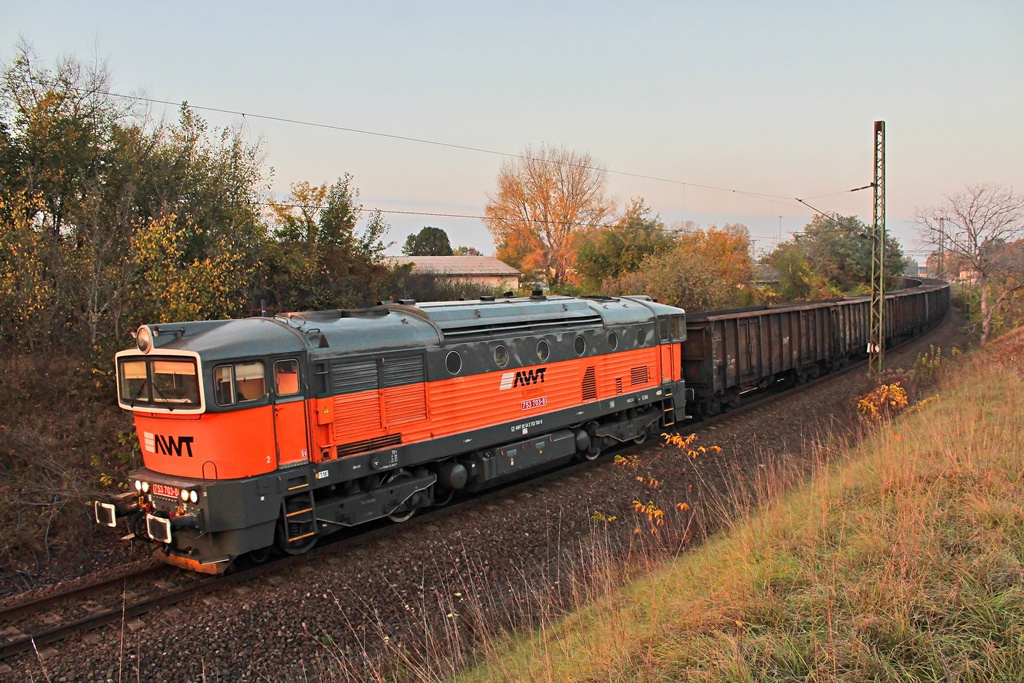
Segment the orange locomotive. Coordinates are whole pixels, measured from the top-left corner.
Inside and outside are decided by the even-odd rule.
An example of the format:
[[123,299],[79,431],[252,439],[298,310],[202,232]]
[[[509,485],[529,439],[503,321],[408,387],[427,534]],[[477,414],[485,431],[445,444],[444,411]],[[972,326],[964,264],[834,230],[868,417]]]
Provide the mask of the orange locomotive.
[[364,310],[290,314],[273,318],[173,323],[140,327],[135,348],[116,357],[119,404],[134,414],[145,466],[130,475],[136,496],[129,506],[96,501],[96,522],[113,527],[123,513],[136,533],[161,545],[168,563],[216,574],[244,553],[261,555],[274,548],[290,553],[306,552],[326,532],[386,517],[402,522],[420,508],[445,503],[458,490],[476,491],[578,458],[592,459],[613,442],[640,441],[685,416],[680,347],[685,337],[684,311],[641,297],[601,298],[543,297],[532,297],[417,304],[408,300]]

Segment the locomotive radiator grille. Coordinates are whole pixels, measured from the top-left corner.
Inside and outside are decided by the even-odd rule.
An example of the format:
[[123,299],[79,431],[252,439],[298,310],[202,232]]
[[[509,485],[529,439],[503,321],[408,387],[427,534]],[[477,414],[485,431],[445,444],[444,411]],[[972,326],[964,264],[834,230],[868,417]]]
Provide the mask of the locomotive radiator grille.
[[400,433],[339,445],[336,450],[338,458],[357,453],[370,451],[401,444],[402,440],[402,436]]
[[589,366],[585,372],[582,384],[582,401],[591,401],[596,400],[597,396],[596,383],[596,372],[594,366]]
[[645,384],[649,383],[649,374],[647,366],[642,366],[640,367],[635,367],[631,369],[631,383],[633,386]]

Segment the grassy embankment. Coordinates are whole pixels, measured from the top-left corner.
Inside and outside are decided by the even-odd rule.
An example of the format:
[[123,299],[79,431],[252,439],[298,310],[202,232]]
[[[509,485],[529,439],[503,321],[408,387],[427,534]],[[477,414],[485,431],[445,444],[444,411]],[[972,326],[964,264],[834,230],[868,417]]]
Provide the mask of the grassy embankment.
[[772,500],[770,484],[766,501],[696,551],[685,553],[644,580],[600,598],[581,611],[513,639],[485,642],[486,659],[461,680],[775,680],[810,677],[815,680],[1024,680],[1024,335],[1019,334],[965,362],[942,384],[938,394],[894,421],[882,425],[837,466],[821,468],[806,486]]

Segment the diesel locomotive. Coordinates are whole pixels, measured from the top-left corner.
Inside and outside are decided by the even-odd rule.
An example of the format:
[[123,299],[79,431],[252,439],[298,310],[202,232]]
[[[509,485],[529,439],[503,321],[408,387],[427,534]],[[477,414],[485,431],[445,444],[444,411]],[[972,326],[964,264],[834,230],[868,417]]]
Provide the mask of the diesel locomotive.
[[220,573],[238,556],[306,552],[323,534],[386,517],[403,522],[419,509],[447,502],[458,491],[477,491],[579,458],[592,459],[611,444],[642,440],[686,417],[681,347],[686,335],[684,311],[643,297],[547,297],[538,292],[530,297],[416,304],[406,300],[361,310],[338,310],[241,319],[143,325],[136,333],[136,348],[116,354],[118,405],[133,413],[144,465],[130,474],[130,493],[117,502],[95,501],[96,522],[114,528],[123,514],[136,534],[160,545],[166,562],[199,572]]

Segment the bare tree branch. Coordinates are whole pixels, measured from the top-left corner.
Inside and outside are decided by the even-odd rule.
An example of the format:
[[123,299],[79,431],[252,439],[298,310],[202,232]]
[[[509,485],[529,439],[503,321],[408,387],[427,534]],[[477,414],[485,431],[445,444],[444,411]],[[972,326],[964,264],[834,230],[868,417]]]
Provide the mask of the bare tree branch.
[[1024,287],[1024,260],[1021,256],[1021,241],[1024,237],[1024,196],[1014,194],[1012,189],[997,185],[974,185],[957,194],[946,197],[946,203],[940,206],[917,211],[922,241],[936,248],[943,267],[952,266],[967,274],[979,287],[982,321],[982,343],[991,336],[992,318],[1012,293]]

